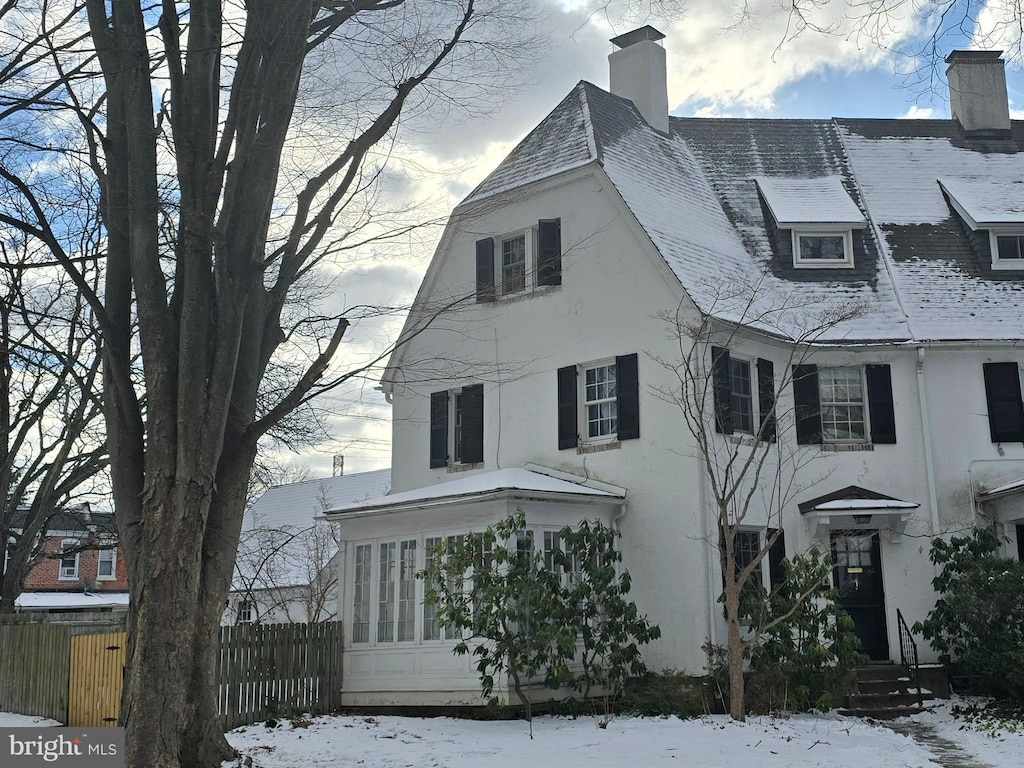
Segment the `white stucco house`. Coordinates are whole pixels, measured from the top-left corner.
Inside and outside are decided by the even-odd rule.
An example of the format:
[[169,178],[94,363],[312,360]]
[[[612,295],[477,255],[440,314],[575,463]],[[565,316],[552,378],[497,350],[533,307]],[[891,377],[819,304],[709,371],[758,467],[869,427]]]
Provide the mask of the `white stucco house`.
[[386,469],[278,485],[270,488],[245,512],[229,600],[221,620],[222,625],[250,623],[295,623],[337,620],[337,540],[332,526],[319,519],[326,508],[358,502],[386,494],[390,488],[390,470]]
[[[471,659],[455,657],[415,578],[432,543],[481,529],[520,508],[541,547],[546,533],[589,517],[617,527],[638,607],[662,628],[662,638],[644,651],[649,667],[702,671],[704,641],[724,642],[720,566],[707,470],[678,405],[681,381],[672,364],[691,353],[707,364],[715,424],[706,424],[711,446],[757,449],[767,439],[792,472],[781,510],[756,500],[745,520],[741,548],[755,549],[770,529],[783,528],[786,555],[818,546],[836,557],[835,579],[867,652],[876,659],[899,659],[897,609],[911,625],[932,606],[930,537],[969,528],[981,517],[1003,525],[1007,556],[1019,557],[1024,545],[1024,408],[1021,397],[1024,331],[1024,121],[1010,121],[1002,63],[997,52],[958,52],[949,56],[952,120],[763,120],[670,118],[660,34],[647,26],[612,41],[610,91],[582,81],[454,211],[419,292],[405,332],[421,331],[394,355],[381,384],[394,414],[391,494],[331,509],[341,536],[339,599],[345,627],[345,705],[479,704],[478,678]],[[727,342],[680,338],[678,330],[708,318]],[[808,324],[834,307],[857,307],[806,335]],[[776,557],[764,558],[762,581],[773,584]],[[459,308],[437,316],[433,308],[454,302]]]

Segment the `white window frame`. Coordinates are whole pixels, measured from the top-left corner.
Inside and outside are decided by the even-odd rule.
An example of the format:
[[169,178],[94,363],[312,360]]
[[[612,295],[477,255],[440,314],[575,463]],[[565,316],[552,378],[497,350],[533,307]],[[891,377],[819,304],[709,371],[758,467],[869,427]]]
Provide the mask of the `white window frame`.
[[[504,234],[495,238],[494,256],[495,296],[498,301],[504,298],[512,299],[532,293],[536,288],[536,227],[532,226]],[[514,291],[506,291],[505,286],[503,258],[505,243],[522,237],[524,244],[524,280],[522,289]]]
[[250,600],[244,599],[238,603],[236,624],[251,624],[256,622],[256,610],[254,602]]
[[[869,443],[871,439],[870,416],[868,402],[865,366],[845,365],[828,365],[818,367],[818,385],[819,407],[821,422],[821,438],[823,444],[840,445],[853,445]],[[861,397],[860,404],[863,416],[864,432],[862,437],[847,439],[829,438],[826,434],[825,413],[826,401],[822,394],[822,371],[829,370],[850,370],[859,373]],[[854,401],[839,403],[835,401],[828,401],[829,404],[842,406],[857,405]]]
[[[420,551],[422,547],[422,535],[383,539],[373,541],[378,560],[376,569],[370,569],[376,576],[370,593],[376,595],[376,602],[371,601],[371,627],[375,627],[372,635],[376,646],[392,647],[398,645],[407,645],[418,641],[419,618],[422,593],[419,581],[415,576],[421,566]],[[403,555],[408,549],[407,544],[412,544],[411,579],[402,579],[408,565]],[[384,568],[387,562],[388,576],[386,583]],[[385,547],[388,553],[388,560],[384,558]],[[412,593],[407,592],[410,580]],[[382,610],[386,606],[386,612]]]
[[[578,366],[578,409],[577,418],[579,441],[580,445],[594,445],[614,442],[618,440],[618,423],[617,400],[618,375],[616,358],[608,358],[603,360],[589,362]],[[591,401],[587,401],[587,372],[601,368],[609,368],[614,372],[616,384],[615,395]],[[608,434],[589,436],[589,425],[588,406],[610,401],[615,408],[615,413],[612,430]]]
[[[107,549],[101,549],[97,550],[97,581],[111,581],[116,580],[117,574],[117,563],[116,548],[111,547]],[[107,556],[110,562],[110,575],[104,575],[101,572],[101,566]]]
[[448,453],[451,458],[449,465],[462,465],[462,439],[463,435],[462,412],[462,388],[449,390],[449,440]]
[[[351,636],[353,645],[369,645],[372,639],[371,629],[374,625],[373,596],[374,592],[373,565],[374,560],[373,553],[375,542],[357,542],[353,547],[352,601]],[[356,612],[357,604],[365,608],[365,621],[357,621]],[[365,558],[360,562],[360,549],[364,549]],[[365,576],[365,580],[357,580],[361,575]],[[365,598],[357,603],[357,596]],[[363,591],[358,590],[362,585]]]
[[[76,552],[72,555],[65,555],[60,558],[58,562],[58,580],[79,580],[80,552]],[[80,543],[78,539],[69,538],[61,539],[60,550],[77,546]],[[73,569],[66,569],[64,566],[64,561],[72,557],[74,558],[74,565]]]
[[[849,269],[854,267],[852,235],[852,229],[837,227],[808,227],[807,226],[792,229],[793,264],[795,268],[808,269]],[[844,246],[844,259],[840,260],[812,259],[802,259],[800,253],[800,237],[842,237]]]
[[[998,248],[998,237],[1017,237],[1020,241],[1024,241],[1024,228],[1020,227],[1014,228],[998,228],[989,230],[990,246],[990,250],[992,258],[992,268],[995,270],[1024,270],[1024,251],[1022,251],[1022,258],[1018,259],[1000,259]],[[1022,248],[1024,248],[1024,242],[1022,242]]]

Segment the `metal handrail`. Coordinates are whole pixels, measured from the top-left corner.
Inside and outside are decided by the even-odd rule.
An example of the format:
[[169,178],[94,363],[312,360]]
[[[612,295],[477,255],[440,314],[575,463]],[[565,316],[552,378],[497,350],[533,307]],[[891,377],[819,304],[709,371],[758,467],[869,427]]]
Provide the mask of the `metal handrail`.
[[897,616],[899,631],[901,663],[912,674],[917,696],[918,706],[923,706],[923,698],[919,675],[919,662],[917,645],[901,612],[897,608]]

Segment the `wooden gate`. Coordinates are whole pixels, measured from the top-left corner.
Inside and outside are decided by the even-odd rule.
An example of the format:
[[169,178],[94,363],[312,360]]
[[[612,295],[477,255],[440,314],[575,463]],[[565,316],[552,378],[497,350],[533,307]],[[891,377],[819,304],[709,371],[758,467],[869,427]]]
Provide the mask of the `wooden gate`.
[[67,725],[74,727],[91,727],[116,726],[119,717],[126,652],[127,634],[121,633],[76,636],[71,638],[70,672]]

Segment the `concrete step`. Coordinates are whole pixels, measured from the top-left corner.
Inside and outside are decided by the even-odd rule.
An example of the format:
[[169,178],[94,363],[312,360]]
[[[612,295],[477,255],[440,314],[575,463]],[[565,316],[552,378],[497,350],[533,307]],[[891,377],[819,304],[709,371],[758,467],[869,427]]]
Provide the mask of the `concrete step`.
[[858,681],[895,681],[901,678],[907,678],[907,671],[902,665],[898,665],[891,663],[886,664],[874,664],[858,668],[856,674]]
[[904,692],[890,692],[877,694],[855,693],[848,696],[848,707],[852,709],[868,709],[891,708],[914,706],[918,705],[918,696]]
[[873,694],[906,693],[913,685],[912,680],[905,676],[899,678],[890,680],[862,680],[858,678],[856,682],[856,689],[858,693],[865,694]]
[[842,708],[838,710],[839,714],[863,718],[872,718],[878,720],[891,720],[927,711],[926,707],[914,706],[863,708]]

